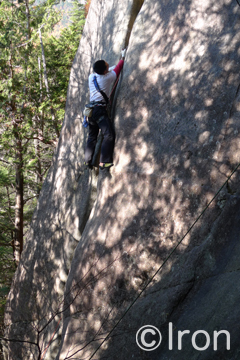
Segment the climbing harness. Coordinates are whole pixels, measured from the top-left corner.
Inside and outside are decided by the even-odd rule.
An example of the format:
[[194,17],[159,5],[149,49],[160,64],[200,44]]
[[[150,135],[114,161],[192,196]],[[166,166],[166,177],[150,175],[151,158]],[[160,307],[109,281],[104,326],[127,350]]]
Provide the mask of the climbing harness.
[[[111,102],[112,95],[117,85],[119,80],[120,74],[119,74],[112,89],[111,93],[108,99],[106,93],[101,90],[98,84],[96,76],[95,75],[93,81],[97,91],[99,91],[103,97],[105,101],[106,102],[100,101],[93,101],[85,105],[85,107],[83,111],[83,115],[87,118],[92,116],[92,112],[94,107],[99,105],[108,107],[107,108],[107,109],[109,117],[110,117],[110,109],[112,101]],[[87,127],[87,119],[84,119],[83,126],[86,127]]]
[[[92,112],[94,107],[97,106],[101,105],[102,106],[106,106],[109,104],[109,100],[106,94],[100,88],[98,84],[96,76],[94,76],[93,82],[97,91],[100,92],[103,97],[105,101],[106,102],[100,101],[93,101],[85,105],[83,112],[84,117],[90,117],[92,116]],[[84,118],[83,126],[86,127],[87,127],[86,122],[87,120]]]
[[100,105],[105,105],[105,103],[101,101],[93,101],[85,105],[85,107],[83,111],[83,115],[87,117],[91,117],[92,115],[92,111],[95,106]]

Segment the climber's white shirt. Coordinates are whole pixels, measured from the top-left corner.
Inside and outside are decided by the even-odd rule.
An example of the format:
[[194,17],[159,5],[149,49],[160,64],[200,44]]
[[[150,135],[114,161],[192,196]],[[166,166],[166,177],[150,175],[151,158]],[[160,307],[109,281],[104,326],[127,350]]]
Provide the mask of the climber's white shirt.
[[112,69],[116,68],[114,66],[110,68],[108,73],[104,75],[100,75],[96,73],[92,73],[89,77],[89,83],[90,97],[90,101],[105,101],[103,97],[100,92],[97,91],[93,82],[94,76],[96,76],[98,84],[101,90],[106,93],[106,94],[109,98],[111,92],[112,86],[117,77],[116,73]]

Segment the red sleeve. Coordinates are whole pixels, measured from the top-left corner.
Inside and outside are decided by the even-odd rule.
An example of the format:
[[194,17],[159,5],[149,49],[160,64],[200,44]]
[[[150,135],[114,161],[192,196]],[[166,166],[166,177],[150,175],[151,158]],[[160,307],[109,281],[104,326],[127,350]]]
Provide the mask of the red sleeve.
[[116,66],[113,70],[116,74],[117,76],[118,77],[123,67],[124,61],[125,60],[120,60]]

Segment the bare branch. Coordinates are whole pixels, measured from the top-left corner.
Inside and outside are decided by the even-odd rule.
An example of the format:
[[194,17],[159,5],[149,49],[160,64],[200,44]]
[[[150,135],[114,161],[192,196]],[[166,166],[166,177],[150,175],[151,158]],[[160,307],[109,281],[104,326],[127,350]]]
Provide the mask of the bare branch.
[[[31,38],[31,39],[24,43],[16,46],[16,48],[22,47],[27,45],[29,43],[33,41],[34,37],[33,35]],[[41,28],[45,26],[45,24],[42,24],[36,33],[35,36],[37,35],[37,32],[41,30]]]
[[38,347],[39,349],[39,345],[37,343],[30,341],[24,340],[10,339],[0,336],[0,340],[6,341],[9,342],[13,342],[26,343],[34,345]]
[[38,196],[36,195],[33,196],[28,198],[24,200],[24,205],[30,200],[35,198]]
[[27,143],[26,141],[25,145],[31,140],[38,140],[44,143],[44,144],[51,145],[55,146],[57,144],[57,140],[55,139],[51,140],[47,140],[42,137],[43,136],[39,137],[38,136],[28,137],[24,136],[25,139],[27,139]]
[[2,158],[0,158],[0,161],[4,162],[10,165],[10,163]]

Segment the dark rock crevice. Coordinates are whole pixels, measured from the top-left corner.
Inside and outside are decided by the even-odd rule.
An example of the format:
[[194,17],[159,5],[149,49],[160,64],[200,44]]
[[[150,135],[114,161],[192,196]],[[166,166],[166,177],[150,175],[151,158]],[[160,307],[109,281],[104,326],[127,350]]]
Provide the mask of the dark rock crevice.
[[144,0],[134,0],[133,3],[130,13],[130,18],[128,26],[127,35],[124,41],[124,46],[122,47],[126,48],[128,46],[132,30],[134,23],[138,14],[139,13],[144,2]]

